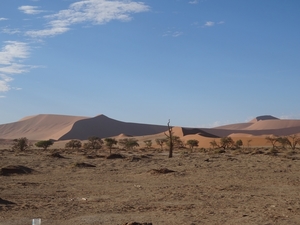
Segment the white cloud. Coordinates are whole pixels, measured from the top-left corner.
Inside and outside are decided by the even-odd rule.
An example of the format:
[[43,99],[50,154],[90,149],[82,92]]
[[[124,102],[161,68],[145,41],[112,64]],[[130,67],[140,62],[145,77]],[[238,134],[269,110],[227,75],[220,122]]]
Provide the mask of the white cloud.
[[206,27],[210,27],[215,25],[215,22],[209,21],[208,21],[203,25]]
[[0,21],[9,20],[6,18],[2,18],[4,17],[0,18]]
[[20,6],[18,9],[24,13],[27,14],[32,14],[30,15],[38,14],[45,11],[37,9],[40,7],[36,6],[30,6],[26,5],[24,6]]
[[61,34],[68,31],[70,28],[70,26],[81,23],[91,22],[95,24],[104,24],[112,20],[128,21],[131,20],[130,14],[148,11],[150,8],[143,3],[139,2],[133,2],[129,0],[125,1],[97,0],[83,0],[74,3],[70,5],[68,9],[59,11],[58,13],[51,15],[45,16],[45,18],[50,20],[47,25],[46,29],[31,31],[26,32],[26,35],[33,37],[42,37],[53,36]]
[[4,30],[3,28],[1,32],[3,33],[10,34],[14,34],[21,33],[18,29],[14,29],[4,28]]
[[9,74],[19,74],[23,73],[28,72],[30,68],[33,68],[30,66],[17,63],[12,63],[12,64],[8,66],[0,67],[0,73]]
[[13,80],[12,79],[12,78],[5,76],[7,75],[1,74],[0,75],[0,92],[6,92],[10,90],[11,89],[8,83]]
[[11,65],[17,59],[23,59],[28,58],[29,54],[29,47],[26,43],[22,42],[12,41],[6,41],[5,44],[6,44],[2,49],[0,52],[0,65]]
[[198,0],[192,0],[194,1],[189,1],[189,4],[198,4]]
[[207,21],[202,27],[211,27],[217,25],[215,24],[220,25],[226,23],[224,21],[216,22],[211,21]]
[[178,37],[184,34],[182,33],[184,32],[180,32],[178,31],[176,32],[175,32],[171,35],[174,37]]
[[0,54],[0,92],[6,92],[10,90],[11,88],[9,84],[13,79],[11,76],[15,74],[19,74],[21,73],[28,72],[32,66],[22,64],[21,61],[29,57],[29,52],[30,50],[29,45],[23,42],[11,41],[5,41],[5,46],[1,49]]
[[178,37],[184,34],[183,33],[183,32],[178,31],[172,32],[174,31],[168,31],[164,33],[163,36],[164,37],[169,36],[174,37]]

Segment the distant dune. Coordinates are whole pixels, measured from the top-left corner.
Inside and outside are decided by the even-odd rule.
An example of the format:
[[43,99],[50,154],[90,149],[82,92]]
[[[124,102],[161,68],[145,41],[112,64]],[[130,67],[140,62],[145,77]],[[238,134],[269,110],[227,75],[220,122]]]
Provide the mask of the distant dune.
[[166,126],[134,123],[123,122],[108,118],[104,115],[100,115],[95,117],[79,120],[74,123],[72,128],[66,133],[59,138],[59,140],[78,139],[85,140],[92,136],[96,136],[102,138],[116,136],[122,134],[128,136],[140,136],[154,134],[162,132],[166,130]]
[[204,128],[200,130],[220,137],[228,136],[236,133],[255,136],[264,135],[275,135],[282,136],[289,135],[297,133],[300,133],[300,120],[281,120],[275,117],[268,115],[263,116],[259,116],[247,123],[241,123],[233,124],[211,128]]
[[138,136],[154,134],[162,132],[166,130],[166,126],[143,124],[123,122],[111,119],[103,115],[101,115],[91,118],[87,117],[73,116],[59,115],[41,114],[43,115],[29,116],[24,118],[16,122],[0,125],[0,138],[5,139],[11,139],[23,137],[26,137],[31,140],[48,140],[46,139],[61,140],[76,139],[85,140],[92,136],[96,136],[101,138],[125,134],[128,136]]
[[59,115],[45,114],[39,115],[26,117],[16,122],[0,125],[0,137],[6,139],[11,139],[23,137],[27,137],[29,139],[33,140],[52,139],[57,140],[64,134],[68,132],[76,121],[81,120],[88,117],[72,116]]
[[[11,139],[25,137],[31,140],[44,140],[48,139],[59,140],[66,140],[73,139],[86,140],[93,135],[101,138],[110,137],[124,138],[125,137],[145,137],[149,136],[154,138],[165,137],[164,133],[167,129],[167,126],[125,122],[112,119],[104,115],[99,115],[95,117],[69,116],[65,115],[61,115],[41,114],[43,115],[29,116],[24,118],[16,122],[0,125],[0,138],[5,139]],[[283,120],[270,116],[260,116],[247,123],[230,124],[213,128],[195,128],[173,127],[174,135],[178,136],[184,139],[192,137],[203,141],[203,138],[212,139],[226,136],[239,137],[252,137],[270,135],[277,135],[282,136],[300,133],[300,120]]]

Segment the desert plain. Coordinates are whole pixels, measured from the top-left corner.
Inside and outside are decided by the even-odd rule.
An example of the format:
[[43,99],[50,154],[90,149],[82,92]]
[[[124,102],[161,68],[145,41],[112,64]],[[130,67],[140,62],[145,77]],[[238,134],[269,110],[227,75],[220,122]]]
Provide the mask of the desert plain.
[[[153,145],[150,149],[143,145],[144,140],[153,140],[164,137],[164,126],[146,128],[142,125],[134,124],[135,128],[112,123],[106,117],[98,136],[105,135],[105,129],[110,130],[106,135],[118,139],[125,138],[135,138],[140,143],[139,147],[128,150],[115,146],[111,156],[106,146],[98,150],[90,149],[65,149],[64,146],[71,135],[83,136],[81,141],[86,142],[85,129],[93,127],[85,122],[88,118],[55,117],[60,123],[48,121],[54,117],[45,115],[27,118],[11,124],[0,125],[0,134],[3,138],[0,145],[0,225],[30,225],[33,218],[41,218],[42,225],[69,225],[100,224],[117,225],[134,224],[173,225],[182,224],[191,225],[202,224],[235,225],[239,224],[286,225],[300,224],[300,150],[278,147],[274,150],[265,138],[268,134],[287,135],[300,133],[298,120],[293,121],[289,120],[283,121],[268,116],[248,123],[231,125],[211,129],[173,128],[174,133],[184,141],[197,138],[199,145],[193,149],[185,148],[174,148],[173,157],[169,159],[167,147]],[[45,150],[34,147],[21,152],[11,149],[11,140],[21,136],[28,137],[33,142],[56,137],[54,145]],[[214,140],[218,141],[222,133],[236,140],[243,140],[244,145],[240,148],[226,149],[212,148],[209,143]],[[15,173],[6,173],[7,167],[16,169]],[[112,136],[113,132],[123,126],[123,130]],[[136,135],[140,128],[142,135]]]

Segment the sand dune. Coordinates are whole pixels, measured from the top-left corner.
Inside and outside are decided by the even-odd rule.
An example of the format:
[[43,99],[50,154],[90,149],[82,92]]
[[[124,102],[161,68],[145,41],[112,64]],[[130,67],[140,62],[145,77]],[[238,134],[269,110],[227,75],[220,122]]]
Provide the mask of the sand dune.
[[73,127],[71,126],[77,121],[88,117],[73,116],[57,115],[46,114],[42,114],[36,116],[26,117],[17,122],[0,125],[0,134],[1,138],[10,139],[25,137],[32,140],[52,139],[56,140],[69,130]]
[[[101,138],[110,137],[124,138],[127,137],[157,137],[161,138],[165,137],[167,126],[124,122],[112,119],[104,115],[99,115],[95,117],[69,116],[61,115],[41,114],[43,115],[29,116],[24,118],[16,122],[7,124],[0,125],[0,137],[4,139],[12,139],[22,137],[26,137],[31,140],[44,140],[48,139],[61,140],[77,139],[86,140],[93,135]],[[283,120],[270,116],[259,116],[247,123],[230,124],[213,128],[195,128],[173,127],[174,135],[186,139],[186,137],[194,137],[202,140],[206,138],[209,140],[226,136],[239,137],[256,137],[264,135],[275,135],[282,136],[300,133],[300,120]]]
[[123,133],[129,136],[137,136],[153,134],[162,132],[166,130],[166,126],[143,124],[123,122],[111,119],[103,115],[101,115],[91,118],[87,117],[43,114],[45,115],[30,116],[13,123],[0,125],[0,137],[4,139],[11,139],[23,137],[26,137],[31,140],[44,140],[48,139],[61,140],[76,139],[85,140],[92,136],[95,136],[103,138],[105,137],[116,136]]
[[200,130],[210,134],[215,135],[220,137],[227,136],[238,133],[240,134],[257,136],[262,135],[273,135],[284,136],[293,134],[300,133],[300,120],[282,120],[272,116],[267,115],[265,116],[259,116],[247,123],[231,124],[208,129],[202,129]]
[[246,127],[245,130],[266,130],[279,129],[298,128],[300,127],[300,120],[265,120],[263,121],[259,121],[250,125],[251,126]]
[[121,133],[126,134],[126,136],[140,136],[154,134],[162,132],[166,130],[166,126],[134,123],[130,123],[114,120],[109,118],[104,115],[100,115],[95,117],[76,121],[73,126],[71,130],[64,135],[59,138],[59,140],[77,139],[85,140],[92,136],[96,136],[102,138],[120,135]]

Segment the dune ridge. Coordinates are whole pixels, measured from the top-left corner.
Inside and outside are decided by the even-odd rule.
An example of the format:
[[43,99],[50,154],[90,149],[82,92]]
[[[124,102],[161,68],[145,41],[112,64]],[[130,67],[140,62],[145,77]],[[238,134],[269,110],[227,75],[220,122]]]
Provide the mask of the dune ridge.
[[126,134],[126,136],[140,136],[154,134],[162,132],[168,128],[166,126],[158,125],[144,124],[125,122],[120,121],[112,119],[104,115],[100,115],[95,117],[76,121],[73,126],[72,129],[58,139],[61,140],[76,139],[85,140],[92,136],[96,136],[102,138],[116,136],[122,134]]
[[[133,137],[137,136],[142,137],[151,135],[156,137],[165,136],[164,133],[167,129],[167,126],[161,125],[147,124],[128,122],[124,122],[113,119],[101,114],[94,117],[74,116],[47,114],[39,114],[41,115],[28,116],[16,122],[0,125],[0,138],[5,139],[11,139],[25,137],[31,140],[44,140],[48,139],[59,140],[68,140],[73,139],[86,140],[93,135],[101,138],[110,137]],[[282,136],[296,134],[300,133],[300,120],[279,119],[272,116],[260,116],[246,123],[231,124],[212,128],[197,128],[175,127],[173,129],[174,135],[181,137],[194,137],[200,139],[207,138],[211,139],[227,136],[238,137],[236,136],[252,137],[266,135],[275,135]]]
[[49,114],[41,114],[39,115],[26,117],[16,122],[0,125],[0,137],[6,139],[11,139],[23,137],[27,137],[29,139],[33,140],[52,139],[56,140],[66,132],[71,129],[74,123],[79,120],[87,118],[88,117],[76,116],[72,116]]

